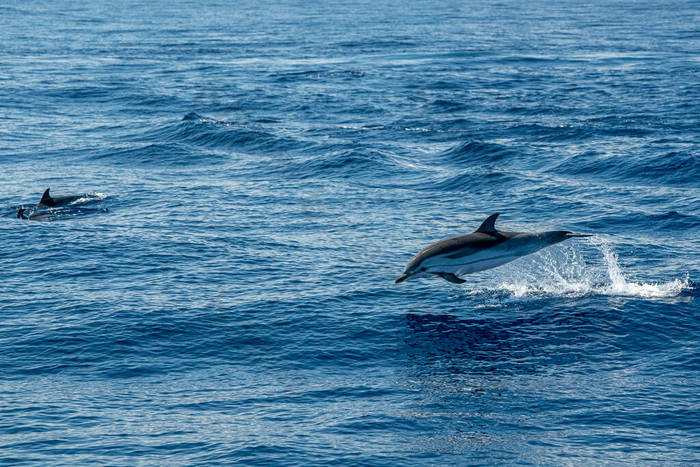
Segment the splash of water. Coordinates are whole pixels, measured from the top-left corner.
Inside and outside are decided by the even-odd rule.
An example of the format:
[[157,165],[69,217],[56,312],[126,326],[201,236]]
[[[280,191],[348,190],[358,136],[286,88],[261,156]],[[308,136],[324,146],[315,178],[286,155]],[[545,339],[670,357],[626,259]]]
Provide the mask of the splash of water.
[[640,283],[629,280],[626,278],[619,264],[617,255],[606,240],[601,240],[598,246],[603,255],[607,270],[609,281],[607,285],[596,292],[608,295],[625,296],[635,296],[645,298],[654,298],[673,297],[679,295],[683,290],[691,287],[688,276],[682,281],[678,279],[669,282],[661,283]]
[[513,267],[506,270],[502,280],[495,289],[508,292],[515,297],[553,295],[581,296],[591,294],[626,297],[655,298],[666,298],[679,296],[684,290],[693,288],[688,276],[683,280],[675,279],[669,282],[657,283],[636,282],[628,277],[620,266],[618,256],[605,237],[589,239],[588,244],[603,257],[594,262],[580,254],[576,246],[571,245],[544,250],[538,254],[539,258],[532,258],[526,261],[513,263]]

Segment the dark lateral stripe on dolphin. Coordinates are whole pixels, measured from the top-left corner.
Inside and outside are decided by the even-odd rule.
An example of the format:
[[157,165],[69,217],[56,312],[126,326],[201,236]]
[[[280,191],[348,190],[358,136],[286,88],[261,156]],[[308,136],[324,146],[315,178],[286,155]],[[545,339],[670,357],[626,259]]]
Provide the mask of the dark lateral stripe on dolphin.
[[[481,260],[474,260],[474,261],[454,263],[453,264],[457,266],[465,266],[477,263]],[[496,256],[492,257],[493,260],[504,259],[513,256],[512,254],[503,254],[505,255]],[[455,257],[458,258],[464,257],[467,255],[462,256]],[[448,258],[453,258],[452,256],[448,256]]]

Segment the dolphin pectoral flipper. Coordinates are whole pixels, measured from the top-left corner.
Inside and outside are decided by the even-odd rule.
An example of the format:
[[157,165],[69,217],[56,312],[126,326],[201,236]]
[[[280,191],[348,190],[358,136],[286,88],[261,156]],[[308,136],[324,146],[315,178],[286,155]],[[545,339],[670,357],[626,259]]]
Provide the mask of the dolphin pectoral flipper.
[[449,273],[442,273],[438,275],[449,282],[456,284],[461,284],[467,281],[462,279],[461,279],[456,276],[455,274]]

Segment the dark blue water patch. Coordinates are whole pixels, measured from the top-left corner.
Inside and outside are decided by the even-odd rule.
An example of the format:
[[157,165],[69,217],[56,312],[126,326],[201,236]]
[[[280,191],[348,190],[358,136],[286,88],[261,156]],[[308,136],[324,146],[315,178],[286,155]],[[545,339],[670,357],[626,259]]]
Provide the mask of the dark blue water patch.
[[315,146],[314,143],[276,134],[275,132],[266,130],[263,126],[219,120],[201,116],[195,113],[187,113],[180,122],[171,122],[134,137],[135,140],[148,141],[170,141],[176,143],[183,143],[191,146],[223,151],[232,151],[262,153],[274,153],[296,151],[302,151]]
[[462,135],[472,133],[477,134],[483,137],[483,134],[486,129],[482,128],[478,120],[473,118],[458,117],[456,118],[442,119],[440,122],[440,129],[446,132],[451,132]]
[[176,166],[198,165],[209,164],[227,159],[229,155],[213,151],[194,151],[189,145],[181,143],[165,143],[143,144],[134,143],[124,147],[105,150],[91,154],[85,159],[95,162],[107,162],[116,166]]
[[[466,317],[459,313],[436,315],[427,312],[406,314],[408,328],[406,338],[407,350],[414,358],[432,361],[440,359],[463,360],[469,367],[468,372],[513,372],[518,374],[545,371],[552,366],[564,371],[578,372],[585,361],[602,362],[608,360],[606,356],[615,356],[613,364],[621,370],[658,351],[659,342],[671,353],[682,350],[683,344],[676,341],[689,330],[697,328],[697,322],[686,314],[690,307],[684,305],[685,310],[667,315],[665,323],[642,328],[636,325],[644,316],[620,314],[617,307],[603,307],[595,312],[579,311],[570,303],[550,304],[555,306],[552,312],[532,313],[517,308],[506,313]],[[664,309],[665,305],[659,304],[647,312],[652,315]],[[600,300],[594,297],[580,299],[580,304]]]
[[344,70],[320,69],[318,70],[310,70],[276,73],[272,74],[271,77],[276,81],[280,83],[284,83],[288,82],[293,83],[306,80],[332,80],[339,79],[344,80],[362,78],[366,76],[366,72],[359,70]]
[[[460,81],[449,81],[444,79],[440,79],[429,85],[427,89],[446,91],[463,91],[464,84]],[[435,106],[437,111],[460,111],[465,110],[468,108],[462,103],[442,98],[443,99],[437,99],[431,102],[431,105]]]
[[681,231],[686,230],[691,231],[695,228],[700,227],[700,220],[699,216],[680,213],[676,211],[670,211],[668,212],[649,216],[649,223],[655,226],[655,229],[673,231]]
[[324,151],[313,151],[319,155],[298,157],[291,160],[287,159],[278,164],[274,164],[270,169],[277,171],[293,179],[350,179],[363,180],[374,179],[382,174],[391,177],[399,176],[403,172],[410,172],[406,169],[402,169],[393,159],[391,155],[379,150],[341,149],[329,147]]
[[623,230],[631,226],[644,226],[651,231],[660,233],[667,232],[675,234],[687,231],[692,231],[700,225],[700,219],[694,215],[683,214],[675,211],[671,211],[657,214],[635,211],[631,212],[625,211],[599,216],[589,220],[588,224],[591,229],[601,229],[601,231],[613,231],[617,229]]
[[422,180],[411,179],[416,180],[412,186],[416,189],[421,190],[467,193],[474,195],[479,195],[485,193],[491,193],[496,196],[507,193],[509,187],[513,187],[521,183],[524,178],[514,173],[509,173],[498,170],[491,170],[478,168],[454,171],[444,175],[434,175],[427,177],[420,177]]
[[619,137],[643,137],[652,134],[652,130],[640,128],[620,127],[610,128],[604,127],[594,124],[570,124],[550,125],[534,123],[515,124],[511,129],[514,133],[523,135],[535,141],[542,142],[550,142],[554,143],[558,142],[575,141],[583,142],[595,138],[612,136]]
[[[465,318],[458,315],[432,315],[424,313],[407,315],[407,339],[408,351],[415,359],[433,361],[445,360],[463,371],[487,374],[499,373],[529,374],[546,370],[549,365],[564,369],[571,365],[576,365],[586,358],[597,359],[601,352],[614,351],[605,341],[612,336],[612,332],[602,333],[596,330],[596,320],[604,320],[604,317],[563,311],[557,314],[538,314],[522,317],[503,315]],[[564,325],[560,320],[564,320],[574,325]]]
[[[5,362],[4,373],[9,376],[73,373],[85,377],[98,373],[110,378],[130,378],[191,370],[225,362],[246,366],[253,363],[281,367],[308,366],[332,368],[339,363],[364,365],[378,357],[362,348],[363,343],[385,340],[390,331],[374,332],[370,339],[366,339],[370,330],[362,326],[349,336],[324,329],[322,323],[330,324],[337,321],[329,316],[317,315],[318,323],[308,327],[308,315],[292,301],[262,300],[251,304],[251,309],[238,311],[250,318],[243,324],[228,311],[214,308],[139,309],[138,305],[109,314],[102,312],[106,303],[82,304],[78,301],[67,308],[63,304],[49,305],[44,312],[50,316],[40,335],[28,333],[25,325],[8,331],[4,339],[18,351]],[[350,348],[338,349],[336,343],[348,338],[355,343]],[[266,314],[273,320],[261,326],[255,317]],[[66,320],[60,315],[69,308],[73,320]],[[322,301],[312,311],[320,311],[330,303]]]
[[461,166],[477,166],[484,164],[502,163],[517,157],[520,153],[515,149],[498,144],[489,142],[472,140],[460,144],[443,152],[439,156],[451,162]]
[[596,178],[612,180],[633,180],[653,184],[666,184],[672,186],[693,186],[700,177],[700,160],[695,153],[684,151],[676,151],[660,153],[653,147],[645,148],[644,155],[631,154],[639,152],[637,147],[632,146],[623,153],[617,151],[612,155],[589,151],[577,156],[566,158],[553,169],[560,174],[592,176]]
[[443,99],[436,99],[429,104],[434,107],[436,112],[440,113],[440,112],[444,113],[463,112],[468,111],[471,107],[470,105],[463,102],[461,102]]
[[386,50],[390,50],[393,52],[403,49],[412,49],[417,45],[414,42],[400,39],[389,39],[379,40],[375,38],[370,39],[356,40],[338,42],[337,46],[348,49],[358,50],[363,53],[367,53]]
[[261,153],[299,151],[313,147],[314,143],[283,136],[279,136],[262,128],[211,119],[190,112],[180,121],[167,123],[145,131],[141,131],[128,137],[133,142],[130,146],[87,154],[86,159],[94,161],[108,161],[118,165],[134,164],[159,166],[210,165],[231,159],[235,152]]
[[50,89],[44,92],[45,96],[55,99],[64,99],[71,102],[86,100],[101,102],[106,102],[112,99],[115,91],[121,91],[123,85],[118,84],[110,85],[99,84],[90,82],[84,82]]

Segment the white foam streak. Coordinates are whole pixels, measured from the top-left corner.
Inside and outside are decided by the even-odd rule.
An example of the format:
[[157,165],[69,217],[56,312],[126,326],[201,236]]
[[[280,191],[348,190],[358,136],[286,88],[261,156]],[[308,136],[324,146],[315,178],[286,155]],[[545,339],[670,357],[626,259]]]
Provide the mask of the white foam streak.
[[592,252],[598,252],[602,257],[592,254],[590,258],[579,253],[580,245],[569,245],[544,250],[537,255],[514,263],[509,267],[496,271],[503,278],[495,290],[505,291],[516,297],[549,295],[568,296],[581,296],[589,294],[628,297],[653,298],[677,297],[684,290],[692,287],[688,276],[683,280],[675,279],[669,282],[659,283],[636,282],[626,276],[619,264],[618,257],[606,239],[598,237],[590,239],[587,243],[593,247]]
[[107,195],[97,192],[96,193],[90,194],[85,195],[78,198],[71,202],[70,204],[78,204],[88,202],[90,201],[101,200],[105,199]]

